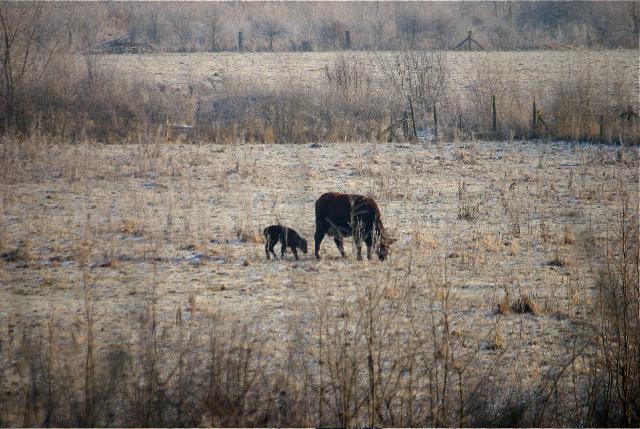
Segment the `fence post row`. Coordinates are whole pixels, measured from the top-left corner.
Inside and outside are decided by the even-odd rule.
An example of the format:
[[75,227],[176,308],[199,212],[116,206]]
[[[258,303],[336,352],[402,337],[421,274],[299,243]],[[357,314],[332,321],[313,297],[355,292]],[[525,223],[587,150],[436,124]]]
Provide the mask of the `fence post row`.
[[[543,111],[538,108],[535,95],[532,100],[531,127],[530,134],[530,138],[538,138],[538,127],[542,127],[543,137],[548,130],[548,126],[544,120]],[[407,114],[411,114],[411,119],[414,138],[417,138],[417,132],[412,99],[408,96],[409,112],[404,111],[403,126],[406,135],[408,135],[407,131],[408,125]],[[599,141],[604,143],[607,131],[607,125],[603,113],[596,116],[599,128]],[[495,94],[492,94],[491,98],[492,110],[492,133],[497,134],[497,106]],[[627,120],[630,126],[633,117],[640,117],[630,107],[628,111],[623,112],[617,115],[622,120]],[[433,116],[435,140],[438,140],[438,120],[436,103],[432,105],[433,112]],[[457,124],[457,129],[461,131],[463,129],[462,118],[462,114],[458,111]],[[609,143],[613,137],[609,134]],[[619,140],[622,142],[622,133]],[[610,134],[614,133],[610,130]]]

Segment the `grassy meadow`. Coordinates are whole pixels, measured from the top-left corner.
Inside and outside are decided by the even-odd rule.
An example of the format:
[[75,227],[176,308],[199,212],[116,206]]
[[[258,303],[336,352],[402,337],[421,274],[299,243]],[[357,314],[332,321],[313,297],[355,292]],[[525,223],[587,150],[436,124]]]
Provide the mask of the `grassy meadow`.
[[[236,144],[55,145],[35,140],[28,142],[5,140],[2,146],[0,252],[0,325],[5,333],[1,346],[2,425],[118,425],[127,426],[418,425],[597,425],[601,418],[602,356],[617,344],[601,327],[609,325],[623,284],[631,311],[637,311],[637,260],[638,150],[605,145],[514,141],[446,141],[423,143]],[[389,261],[357,261],[348,241],[346,259],[341,259],[332,241],[324,240],[319,262],[309,252],[296,263],[289,252],[284,260],[266,261],[262,228],[279,222],[294,228],[313,244],[315,198],[329,190],[368,194],[377,199],[388,234],[397,239]],[[625,408],[610,408],[622,420]]]

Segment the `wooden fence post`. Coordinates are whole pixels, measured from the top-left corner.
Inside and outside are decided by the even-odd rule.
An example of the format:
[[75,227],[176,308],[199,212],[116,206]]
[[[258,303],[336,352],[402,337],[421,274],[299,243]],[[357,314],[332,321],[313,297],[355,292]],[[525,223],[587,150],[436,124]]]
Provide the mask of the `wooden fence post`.
[[532,121],[532,136],[534,139],[536,135],[537,119],[537,114],[535,98],[534,96],[533,102]]
[[603,115],[600,115],[599,124],[599,139],[601,143],[604,142],[604,119]]
[[402,125],[403,133],[405,138],[408,138],[409,134],[408,115],[407,111],[404,111],[402,117]]
[[438,138],[438,124],[437,115],[436,106],[434,103],[433,108],[434,125],[435,129],[435,139],[437,142]]
[[414,111],[411,98],[409,96],[409,102],[411,118],[412,122],[413,136],[417,139],[416,125],[415,122]]
[[494,133],[495,133],[497,129],[496,114],[496,106],[495,95],[492,95],[492,129]]
[[345,30],[345,33],[344,48],[347,50],[351,49],[350,36],[350,32],[349,30]]
[[459,112],[458,123],[458,129],[461,130],[462,130],[462,116]]
[[242,52],[243,50],[243,34],[240,30],[240,32],[238,32],[238,48],[239,52]]

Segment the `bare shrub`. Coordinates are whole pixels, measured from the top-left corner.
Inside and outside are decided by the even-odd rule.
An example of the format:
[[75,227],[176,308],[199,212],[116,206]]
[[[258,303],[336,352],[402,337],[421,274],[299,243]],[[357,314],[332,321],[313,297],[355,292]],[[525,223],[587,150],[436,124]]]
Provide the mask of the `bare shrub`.
[[[324,141],[351,141],[377,139],[383,134],[382,129],[389,111],[378,107],[383,104],[378,96],[369,94],[364,90],[363,83],[341,81],[338,89],[320,93],[293,86],[287,89],[269,90],[254,87],[232,88],[215,96],[203,105],[199,112],[199,134],[202,138],[216,142],[302,143]],[[341,79],[348,79],[342,75]],[[357,92],[353,92],[357,86]]]
[[41,81],[45,78],[52,60],[60,51],[60,34],[64,29],[64,22],[56,22],[44,13],[44,4],[1,3],[0,8],[0,36],[2,53],[0,57],[0,117],[2,121],[2,129],[6,130],[14,127],[23,130],[29,127],[30,123],[27,113],[32,90],[41,86]]
[[595,425],[608,425],[633,426],[638,424],[640,417],[637,406],[640,402],[640,342],[637,333],[640,329],[640,294],[639,283],[640,259],[638,227],[639,215],[638,211],[637,194],[628,194],[624,188],[620,188],[616,219],[616,232],[607,238],[606,252],[598,255],[602,262],[596,283],[597,291],[594,310],[598,319],[589,327],[596,338],[593,353],[589,354],[589,361],[594,370],[589,373],[588,414],[588,423]]
[[427,113],[433,112],[434,106],[439,106],[441,113],[449,111],[447,95],[450,70],[448,68],[446,55],[442,52],[435,52],[423,50],[405,50],[387,54],[381,57],[379,67],[383,77],[383,84],[399,104],[404,104],[406,112],[413,109],[413,117],[423,129],[430,117]]
[[344,101],[348,102],[356,98],[361,98],[364,94],[368,94],[372,91],[373,79],[371,72],[372,70],[365,57],[361,55],[351,55],[339,53],[332,62],[325,67],[325,78],[331,89],[337,96],[341,97]]
[[528,117],[529,99],[523,97],[526,93],[519,85],[518,80],[513,78],[514,72],[509,65],[488,63],[481,61],[477,66],[474,73],[471,77],[468,92],[462,96],[464,100],[457,103],[464,106],[461,110],[467,124],[480,131],[490,131],[492,124],[492,99],[494,95],[497,108],[497,127],[499,131],[499,137],[506,138],[512,133],[516,136],[525,136],[528,130],[529,116]]
[[[557,139],[588,141],[616,142],[622,144],[638,144],[640,140],[637,117],[630,113],[638,110],[637,101],[629,99],[619,91],[615,91],[602,94],[602,87],[607,84],[588,74],[579,73],[571,79],[559,84],[554,90],[547,104],[547,117],[541,122],[544,128],[545,133]],[[620,87],[621,83],[613,82],[613,87]]]

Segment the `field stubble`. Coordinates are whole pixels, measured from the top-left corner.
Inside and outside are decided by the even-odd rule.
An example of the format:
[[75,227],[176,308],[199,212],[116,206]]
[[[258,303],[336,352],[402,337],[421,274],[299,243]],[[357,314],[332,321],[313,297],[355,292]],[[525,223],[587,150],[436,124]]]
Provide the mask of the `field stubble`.
[[[319,52],[314,53],[221,53],[130,55],[113,55],[98,57],[99,61],[134,79],[142,77],[147,81],[165,85],[169,91],[187,93],[190,89],[199,94],[213,93],[222,89],[229,82],[240,85],[279,89],[291,85],[312,91],[322,84],[326,67],[335,62],[336,52]],[[571,82],[581,75],[586,75],[600,83],[597,89],[604,94],[613,96],[618,83],[622,85],[621,91],[630,94],[637,94],[638,90],[636,77],[638,70],[636,51],[626,50],[592,51],[579,50],[578,51],[444,52],[452,80],[452,89],[457,92],[464,92],[478,72],[494,78],[496,74],[508,73],[512,82],[521,86],[524,93],[538,96],[561,82]],[[354,52],[348,54],[376,69],[382,59],[393,52]],[[373,76],[382,78],[377,69]],[[499,84],[499,80],[494,80],[492,84]]]

